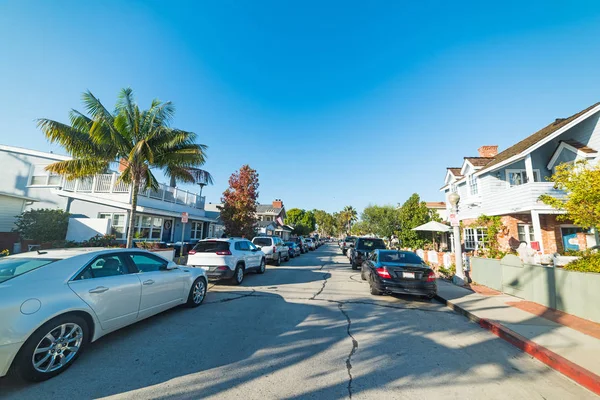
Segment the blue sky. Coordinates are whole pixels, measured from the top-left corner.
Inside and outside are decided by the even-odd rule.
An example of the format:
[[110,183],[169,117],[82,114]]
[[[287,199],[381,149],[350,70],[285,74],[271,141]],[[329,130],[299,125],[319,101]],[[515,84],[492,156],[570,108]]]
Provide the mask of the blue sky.
[[175,102],[177,112],[174,126],[199,133],[200,142],[209,145],[207,168],[215,176],[215,185],[204,189],[208,201],[217,202],[230,174],[246,162],[260,172],[260,202],[281,198],[287,206],[334,211],[350,204],[361,210],[367,205],[402,203],[415,191],[425,200],[439,200],[446,166],[459,166],[463,156],[475,156],[480,145],[498,144],[502,150],[559,117],[566,117],[600,100],[600,47],[600,9],[596,1],[507,1],[499,2],[431,1],[413,2],[391,1],[232,1],[204,2],[115,1],[95,2],[67,1],[0,1],[0,143],[60,153],[60,149],[49,145],[34,123],[39,116],[64,121],[70,108],[81,108],[80,94],[88,88],[111,108],[120,88],[132,86],[142,107],[155,97]]

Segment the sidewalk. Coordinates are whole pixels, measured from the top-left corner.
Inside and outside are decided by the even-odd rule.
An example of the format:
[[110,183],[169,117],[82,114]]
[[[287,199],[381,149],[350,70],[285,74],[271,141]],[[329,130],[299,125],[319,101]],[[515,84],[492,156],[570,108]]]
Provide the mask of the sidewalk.
[[490,289],[476,292],[438,279],[438,299],[457,312],[463,314],[476,323],[582,385],[600,396],[600,339],[597,333],[600,332],[600,325],[568,315],[516,297],[494,291]]

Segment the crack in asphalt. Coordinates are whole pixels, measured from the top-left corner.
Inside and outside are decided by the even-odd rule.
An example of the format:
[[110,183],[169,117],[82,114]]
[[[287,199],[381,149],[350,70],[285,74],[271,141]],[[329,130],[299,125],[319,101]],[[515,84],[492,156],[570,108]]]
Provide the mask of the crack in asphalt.
[[348,393],[350,400],[352,397],[352,387],[353,377],[351,372],[352,366],[351,359],[354,354],[358,348],[358,341],[354,337],[351,332],[351,320],[347,312],[343,308],[343,304],[338,302],[338,308],[346,318],[347,322],[347,335],[351,338],[352,342],[352,348],[346,360],[346,366],[349,379],[347,387]]
[[360,275],[361,274],[356,274],[354,275],[350,275],[349,278],[351,280],[362,284],[366,284],[366,281],[365,281],[361,279],[360,280],[356,279],[355,278],[355,277]]
[[310,298],[307,300],[315,300],[317,296],[319,296],[323,291],[324,290],[328,280],[328,278],[324,278],[324,280],[321,288]]

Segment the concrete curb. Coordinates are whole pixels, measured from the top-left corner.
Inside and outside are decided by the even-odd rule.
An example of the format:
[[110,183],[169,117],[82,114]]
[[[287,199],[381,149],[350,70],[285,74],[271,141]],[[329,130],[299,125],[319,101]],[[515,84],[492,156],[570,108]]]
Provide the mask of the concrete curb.
[[596,394],[600,396],[600,377],[592,372],[572,362],[544,347],[528,339],[506,327],[496,322],[483,318],[481,318],[459,306],[437,295],[435,299],[441,302],[454,311],[465,316],[470,320],[478,324],[483,328],[488,330],[497,336],[537,359],[550,367],[566,376]]

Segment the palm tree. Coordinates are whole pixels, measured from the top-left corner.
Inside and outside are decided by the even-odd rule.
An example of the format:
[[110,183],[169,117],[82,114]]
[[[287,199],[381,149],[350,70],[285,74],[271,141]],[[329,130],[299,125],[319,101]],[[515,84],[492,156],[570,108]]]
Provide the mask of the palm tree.
[[134,231],[134,224],[139,190],[151,188],[157,190],[159,185],[151,169],[160,169],[169,177],[185,182],[196,182],[190,169],[201,166],[205,163],[207,146],[196,142],[197,134],[173,128],[169,125],[174,116],[175,109],[172,103],[153,100],[148,110],[141,110],[135,102],[132,89],[127,88],[120,90],[114,112],[109,112],[103,104],[89,91],[82,94],[82,101],[87,114],[74,110],[69,113],[70,125],[47,119],[38,119],[38,126],[44,133],[50,142],[61,144],[73,158],[69,160],[56,162],[47,166],[46,170],[63,175],[69,180],[88,177],[108,170],[111,163],[119,161],[124,168],[118,179],[132,186],[131,207],[127,237],[127,247],[131,247]]
[[342,212],[347,222],[347,232],[349,233],[353,222],[357,221],[357,213],[356,209],[352,206],[345,206]]

